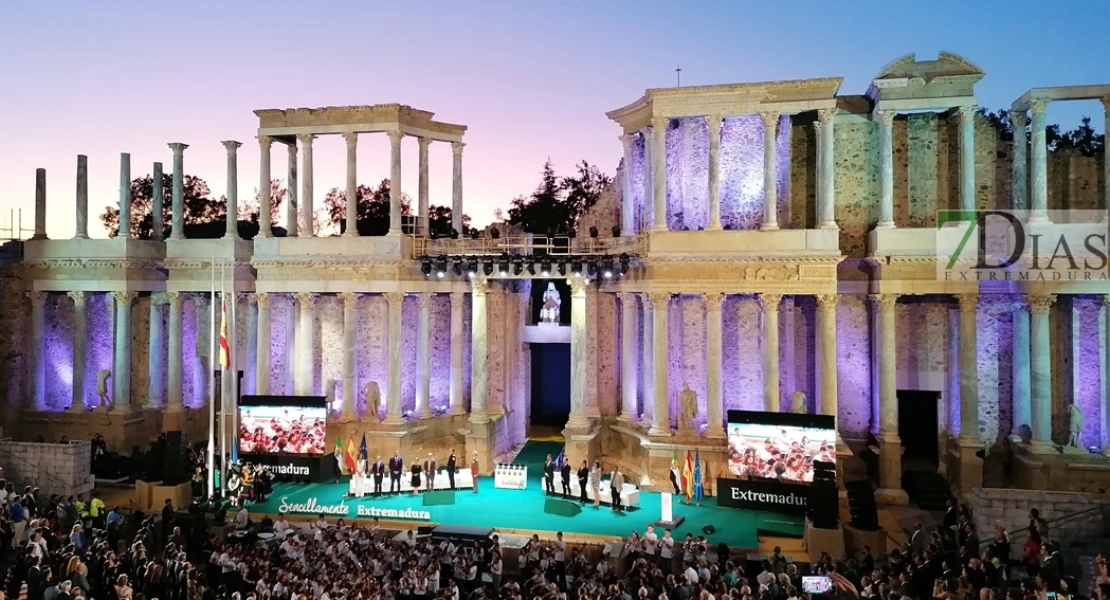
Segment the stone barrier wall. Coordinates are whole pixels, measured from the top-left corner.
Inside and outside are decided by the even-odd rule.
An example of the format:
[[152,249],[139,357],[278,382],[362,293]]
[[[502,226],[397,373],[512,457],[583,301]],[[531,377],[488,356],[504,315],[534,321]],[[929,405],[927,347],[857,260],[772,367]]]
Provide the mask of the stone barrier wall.
[[72,495],[87,493],[93,489],[94,479],[91,474],[91,442],[86,440],[70,442],[66,444],[50,443],[18,442],[5,440],[0,442],[0,466],[4,469],[7,480],[17,485],[17,491],[22,491],[22,487],[27,485],[39,487],[43,495],[57,494]]
[[[1101,536],[1110,514],[1110,495],[1085,493],[987,488],[974,488],[968,498],[969,507],[982,541],[987,542],[994,537],[994,523],[1000,520],[1011,534],[1011,555],[1018,551],[1026,539],[1026,533],[1013,535],[1016,530],[1029,527],[1029,510],[1037,507],[1042,518],[1049,521],[1049,541],[1079,541]],[[1089,511],[1072,519],[1053,520],[1082,511]]]

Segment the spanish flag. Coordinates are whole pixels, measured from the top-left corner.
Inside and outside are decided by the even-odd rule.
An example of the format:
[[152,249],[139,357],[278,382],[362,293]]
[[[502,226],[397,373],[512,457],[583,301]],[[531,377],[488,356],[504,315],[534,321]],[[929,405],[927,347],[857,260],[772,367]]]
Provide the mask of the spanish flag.
[[346,462],[350,472],[354,473],[356,464],[355,461],[356,447],[355,447],[352,435],[349,439],[346,451]]
[[689,504],[692,498],[694,489],[693,464],[691,454],[687,450],[684,468],[682,476],[682,487],[686,497],[686,503]]
[[221,322],[219,336],[219,363],[224,370],[230,369],[230,353],[227,335],[227,306],[226,299],[223,299],[221,307]]

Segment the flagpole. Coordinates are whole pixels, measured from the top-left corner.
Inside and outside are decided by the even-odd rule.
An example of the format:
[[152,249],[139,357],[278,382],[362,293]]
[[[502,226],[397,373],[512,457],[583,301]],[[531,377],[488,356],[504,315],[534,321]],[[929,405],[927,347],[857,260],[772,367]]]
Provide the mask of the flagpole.
[[[209,406],[208,433],[208,447],[206,464],[208,473],[207,489],[209,498],[212,498],[215,492],[215,461],[214,457],[215,449],[215,410],[214,406],[215,392],[215,386],[214,377],[210,377],[208,385]],[[216,279],[215,258],[214,256],[211,263],[210,316],[210,362],[215,350],[215,311]]]
[[233,460],[238,460],[238,437],[239,433],[238,412],[239,376],[237,358],[238,332],[236,327],[237,321],[237,300],[235,262],[233,257],[229,265],[230,297],[230,303],[227,338],[228,346],[228,366],[230,373],[229,434],[228,445],[229,451]]
[[[227,407],[227,370],[221,366],[221,398],[220,421],[221,459],[223,477],[221,479],[222,488],[225,497],[227,496],[229,479],[230,474],[228,461],[229,455],[227,443],[227,425],[226,421]],[[226,301],[226,275],[224,263],[221,259],[220,268],[221,296],[221,324],[220,335],[223,336],[223,321],[226,310],[223,305]]]

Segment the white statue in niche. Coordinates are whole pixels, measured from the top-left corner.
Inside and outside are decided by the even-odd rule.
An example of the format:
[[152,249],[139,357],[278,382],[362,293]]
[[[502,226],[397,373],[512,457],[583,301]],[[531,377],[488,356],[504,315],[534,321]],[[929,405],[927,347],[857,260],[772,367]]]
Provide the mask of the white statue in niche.
[[103,409],[110,407],[112,403],[110,397],[109,399],[108,381],[111,377],[111,370],[104,369],[99,371],[98,370],[96,387],[99,403],[99,407]]
[[365,394],[367,405],[368,416],[376,420],[381,420],[380,410],[381,406],[380,390],[376,381],[371,381],[366,385]]
[[792,399],[791,412],[794,414],[807,414],[806,397],[804,393],[799,391],[796,391],[791,395]]
[[560,310],[561,298],[559,293],[555,287],[553,282],[549,282],[548,286],[543,295],[543,303],[540,312],[540,323],[546,325],[560,325]]
[[1084,417],[1081,410],[1077,405],[1074,404],[1069,407],[1069,431],[1070,435],[1069,439],[1068,446],[1075,448],[1081,448],[1080,439],[1080,435],[1084,426]]
[[682,391],[679,396],[680,407],[679,426],[679,431],[688,431],[694,429],[694,422],[697,412],[697,398],[696,393],[689,388],[688,383],[684,383]]

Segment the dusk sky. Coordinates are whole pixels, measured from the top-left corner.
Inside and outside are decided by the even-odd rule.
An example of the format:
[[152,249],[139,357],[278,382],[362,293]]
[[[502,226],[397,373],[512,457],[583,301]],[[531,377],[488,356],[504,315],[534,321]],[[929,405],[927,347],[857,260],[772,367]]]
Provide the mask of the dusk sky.
[[[841,94],[861,94],[883,65],[909,52],[931,60],[940,49],[963,55],[988,73],[977,87],[980,106],[1002,109],[1031,87],[1110,83],[1110,36],[1101,34],[1110,23],[1110,2],[977,1],[721,2],[529,1],[455,1],[185,2],[17,2],[6,5],[0,25],[0,110],[5,149],[0,165],[0,229],[9,227],[9,210],[23,208],[23,227],[32,228],[35,167],[48,169],[48,236],[62,239],[73,235],[76,154],[89,155],[91,236],[106,236],[97,216],[118,198],[119,152],[131,153],[133,178],[149,173],[155,160],[172,169],[169,142],[186,142],[185,172],[205,178],[217,198],[226,188],[224,139],[240,140],[239,197],[253,197],[259,177],[255,109],[399,103],[434,112],[437,120],[469,126],[464,157],[464,207],[479,226],[491,220],[494,209],[535,188],[542,163],[550,156],[558,172],[569,173],[584,158],[612,175],[620,159],[619,128],[603,114],[637,100],[647,88],[673,86],[680,65],[683,86],[841,76]],[[315,141],[315,194],[317,207],[330,187],[345,185],[344,140],[331,135]],[[377,133],[359,138],[359,182],[373,185],[389,175],[388,138]],[[431,145],[431,204],[450,204],[451,154],[448,144]],[[1050,104],[1048,120],[1071,128],[1086,114],[1102,129],[1102,106],[1094,102]],[[402,189],[415,198],[417,142],[404,140]],[[285,152],[275,145],[273,174],[285,175]]]

